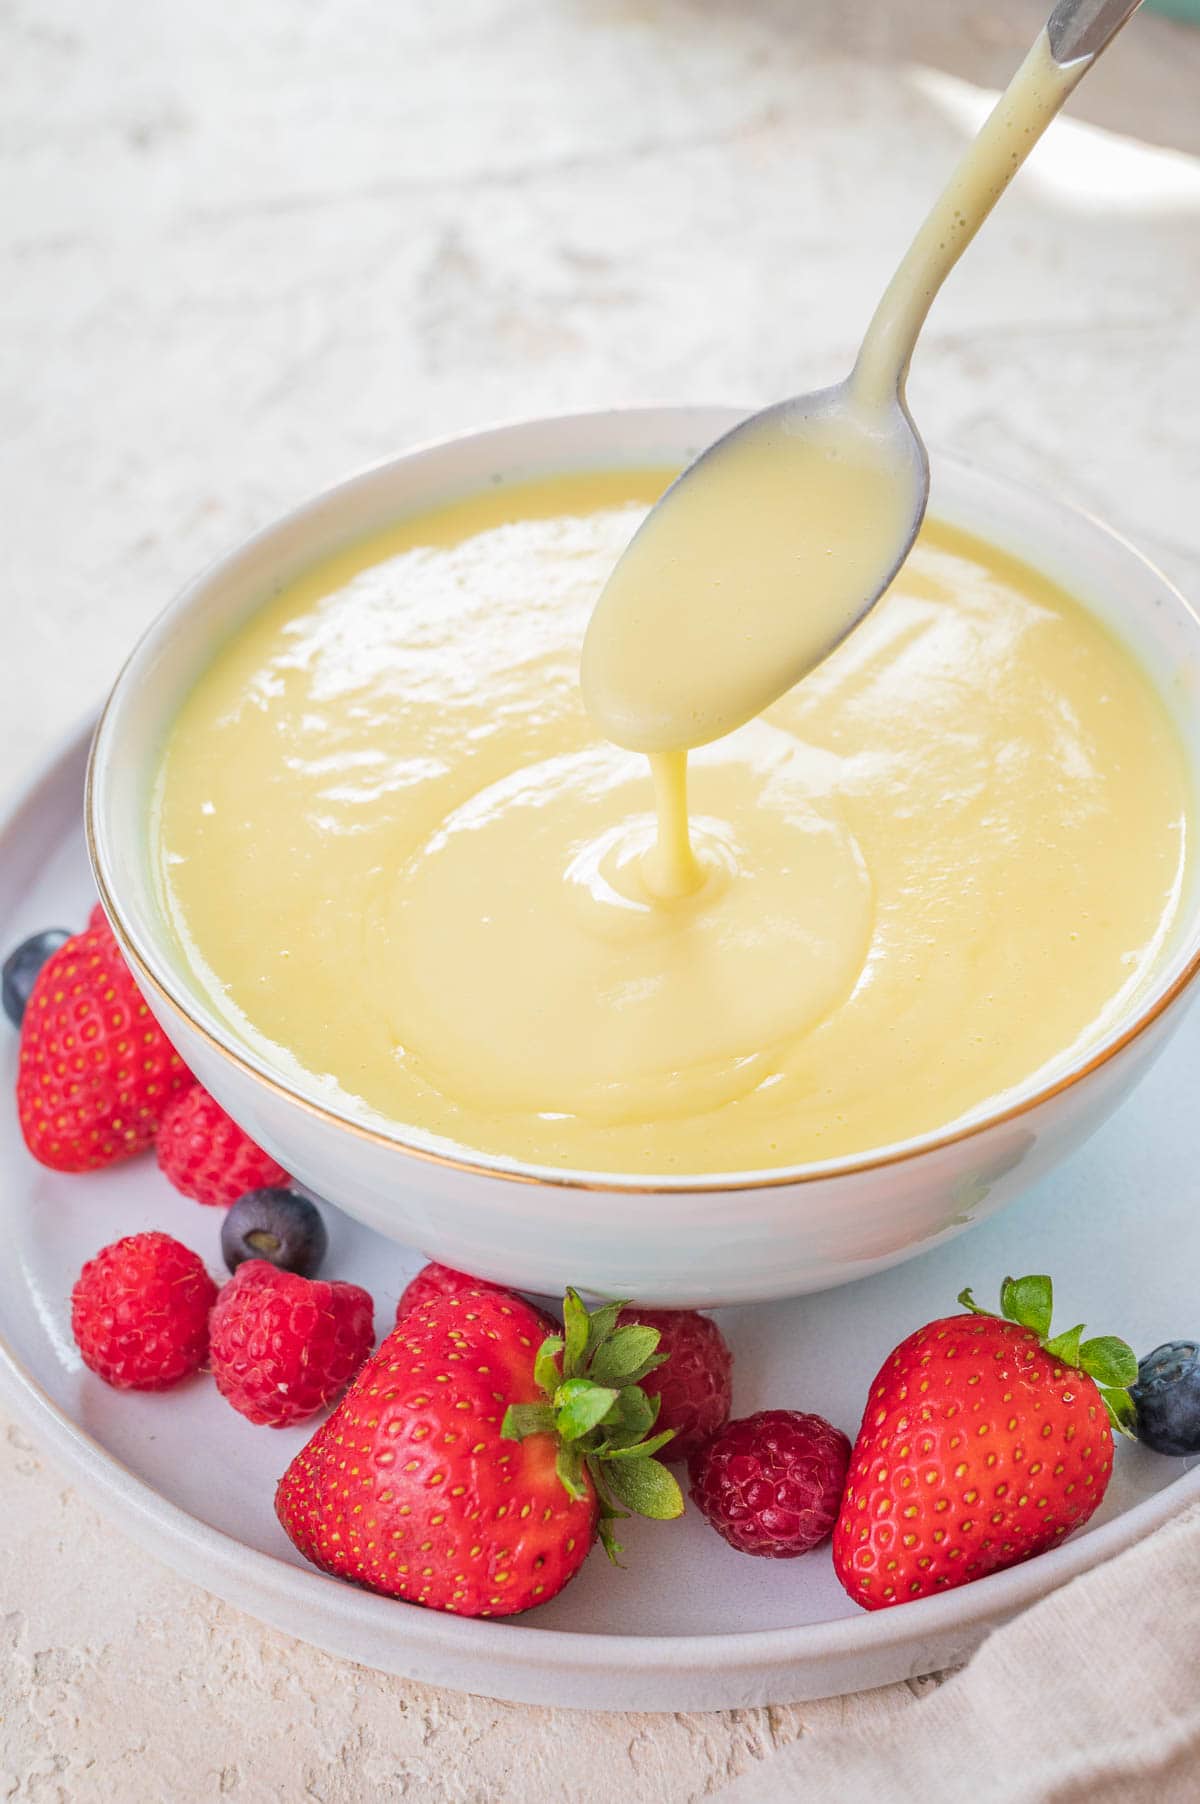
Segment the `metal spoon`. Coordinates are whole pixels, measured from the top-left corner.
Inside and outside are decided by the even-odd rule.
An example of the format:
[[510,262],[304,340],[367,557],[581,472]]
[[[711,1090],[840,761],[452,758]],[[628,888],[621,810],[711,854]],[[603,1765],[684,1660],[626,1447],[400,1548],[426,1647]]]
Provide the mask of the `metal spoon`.
[[[1140,0],[1062,0],[918,232],[875,311],[851,376],[841,384],[780,403],[754,415],[702,452],[660,499],[617,564],[595,608],[583,650],[581,677],[587,707],[604,735],[620,745],[652,753],[680,752],[728,733],[774,701],[839,644],[885,592],[916,538],[928,502],[928,456],[906,405],[905,384],[912,352],[930,306],[946,277],[1031,149],[1083,75],[1140,4]],[[870,506],[858,506],[868,475]]]

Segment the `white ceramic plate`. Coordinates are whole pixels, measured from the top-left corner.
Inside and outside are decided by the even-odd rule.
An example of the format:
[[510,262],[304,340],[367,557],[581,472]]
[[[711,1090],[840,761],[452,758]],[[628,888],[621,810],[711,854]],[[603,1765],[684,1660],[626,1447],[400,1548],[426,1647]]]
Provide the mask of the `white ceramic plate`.
[[[67,1295],[84,1259],[119,1235],[160,1227],[196,1248],[219,1275],[218,1215],[175,1194],[149,1157],[92,1177],[62,1177],[39,1168],[24,1152],[12,1105],[17,1036],[4,1032],[0,1052],[0,1235],[0,1390],[62,1466],[132,1537],[200,1585],[289,1633],[379,1670],[516,1701],[606,1708],[692,1710],[800,1700],[916,1676],[962,1659],[994,1624],[1151,1530],[1200,1491],[1200,1468],[1122,1445],[1105,1506],[1085,1531],[1042,1559],[953,1593],[881,1613],[859,1613],[838,1588],[826,1550],[795,1562],[757,1561],[728,1551],[693,1510],[680,1525],[629,1524],[627,1570],[615,1573],[597,1556],[560,1598],[529,1616],[502,1623],[466,1621],[372,1596],[304,1566],[274,1520],[274,1483],[307,1434],[251,1427],[203,1380],[167,1396],[121,1396],[83,1370],[70,1338]],[[769,1405],[815,1409],[854,1434],[869,1380],[890,1348],[921,1322],[950,1311],[964,1282],[990,1300],[1006,1271],[1050,1270],[1058,1280],[1060,1326],[1084,1318],[1093,1330],[1124,1333],[1141,1353],[1164,1339],[1200,1330],[1200,1216],[1194,1076],[1200,1063],[1200,1011],[1194,1012],[1135,1098],[1066,1167],[999,1218],[903,1267],[852,1286],[792,1303],[724,1311],[720,1321],[735,1351],[737,1413]],[[44,925],[81,926],[93,898],[80,826],[85,734],[45,769],[0,825],[0,949]],[[390,1326],[396,1298],[420,1260],[331,1211],[328,1274],[361,1282],[375,1294],[378,1328]]]

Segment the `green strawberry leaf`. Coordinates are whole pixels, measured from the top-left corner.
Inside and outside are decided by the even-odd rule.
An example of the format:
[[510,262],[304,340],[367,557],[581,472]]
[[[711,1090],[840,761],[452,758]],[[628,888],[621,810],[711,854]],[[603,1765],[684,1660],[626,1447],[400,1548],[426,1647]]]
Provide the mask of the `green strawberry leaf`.
[[577,1292],[569,1287],[564,1296],[564,1329],[565,1341],[561,1373],[566,1380],[580,1375],[590,1330],[589,1315]]
[[563,1352],[564,1342],[561,1336],[551,1335],[543,1341],[536,1356],[534,1371],[535,1381],[548,1397],[552,1397],[560,1381],[560,1374],[557,1357]]
[[641,1391],[639,1387],[632,1387],[637,1389],[638,1395],[644,1399],[650,1410],[650,1419],[646,1426],[648,1430],[658,1419],[661,1409],[662,1399],[661,1394],[649,1394]]
[[1135,1438],[1136,1418],[1136,1408],[1127,1390],[1123,1388],[1103,1388],[1100,1392],[1113,1431],[1129,1438]]
[[591,1380],[583,1378],[570,1378],[559,1385],[554,1398],[554,1424],[563,1442],[574,1442],[587,1435],[602,1422],[618,1398],[618,1393],[615,1389],[594,1384]]
[[669,1428],[648,1439],[640,1441],[634,1445],[620,1446],[609,1442],[597,1449],[596,1458],[606,1461],[639,1458],[650,1459],[664,1446],[675,1437],[675,1430]]
[[1084,1324],[1078,1324],[1067,1331],[1044,1343],[1046,1353],[1052,1358],[1072,1367],[1078,1367],[1080,1363],[1080,1348]]
[[974,1314],[995,1319],[995,1312],[986,1309],[976,1303],[970,1288],[966,1288],[958,1294],[956,1299],[959,1305]]
[[635,1383],[652,1368],[649,1363],[656,1353],[661,1336],[659,1329],[634,1323],[619,1328],[597,1346],[589,1367],[589,1375],[596,1383],[619,1386]]
[[639,1441],[650,1431],[657,1416],[660,1398],[651,1399],[636,1386],[622,1388],[615,1403],[603,1420],[606,1445],[617,1446],[631,1445]]
[[618,1382],[623,1386],[640,1386],[647,1376],[667,1362],[667,1355],[656,1353],[646,1359],[642,1364],[623,1376]]
[[610,1563],[619,1569],[623,1568],[623,1562],[621,1557],[624,1552],[624,1546],[615,1536],[612,1531],[611,1520],[622,1519],[615,1516],[611,1519],[598,1522],[597,1532],[603,1549]]
[[607,1462],[604,1471],[606,1485],[619,1502],[625,1504],[634,1514],[658,1520],[675,1519],[683,1514],[684,1504],[679,1485],[667,1468],[648,1456]]
[[520,1442],[530,1435],[554,1431],[556,1425],[554,1411],[547,1403],[511,1405],[506,1411],[500,1430],[502,1438]]
[[556,1467],[557,1475],[568,1494],[573,1500],[581,1500],[587,1497],[588,1489],[584,1481],[584,1464],[583,1455],[575,1445],[560,1444],[556,1459]]
[[597,1532],[605,1553],[611,1564],[620,1568],[622,1563],[620,1556],[625,1550],[613,1533],[612,1524],[617,1521],[628,1519],[628,1512],[614,1507],[603,1486],[597,1481],[598,1507]]
[[602,1306],[591,1313],[587,1343],[585,1347],[585,1358],[591,1355],[600,1344],[612,1334],[622,1310],[629,1305],[622,1301],[613,1301]]
[[1079,1350],[1078,1365],[1101,1385],[1122,1388],[1136,1382],[1138,1374],[1138,1361],[1131,1348],[1123,1340],[1113,1336],[1101,1336],[1084,1341]]
[[624,1425],[631,1429],[635,1427],[640,1435],[648,1433],[658,1418],[661,1407],[661,1396],[657,1394],[648,1394],[637,1385],[630,1385],[622,1388],[620,1395],[621,1414]]
[[1013,1322],[1031,1329],[1042,1339],[1049,1333],[1053,1310],[1053,1282],[1048,1275],[1032,1275],[1016,1279],[1005,1277],[1001,1289],[1001,1308],[1003,1316]]

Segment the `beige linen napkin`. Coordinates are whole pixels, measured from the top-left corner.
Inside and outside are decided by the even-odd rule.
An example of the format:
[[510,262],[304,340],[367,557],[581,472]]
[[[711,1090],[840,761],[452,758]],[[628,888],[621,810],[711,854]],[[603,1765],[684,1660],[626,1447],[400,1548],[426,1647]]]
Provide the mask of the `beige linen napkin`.
[[1200,1804],[1200,1505],[1194,1505],[1125,1553],[1056,1591],[989,1638],[966,1668],[925,1699],[870,1730],[802,1738],[716,1794],[721,1804],[908,1804],[1160,1804]]

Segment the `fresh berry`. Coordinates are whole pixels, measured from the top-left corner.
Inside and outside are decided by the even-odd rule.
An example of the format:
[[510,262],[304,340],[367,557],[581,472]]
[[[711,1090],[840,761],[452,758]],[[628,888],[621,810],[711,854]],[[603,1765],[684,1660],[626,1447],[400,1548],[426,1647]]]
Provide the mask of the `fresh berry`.
[[[395,1319],[397,1324],[411,1310],[437,1298],[461,1294],[469,1290],[508,1296],[514,1294],[502,1286],[436,1262],[432,1262],[419,1269],[398,1300]],[[539,1316],[545,1335],[558,1334],[560,1323],[535,1305],[531,1305]]]
[[1082,1341],[1082,1325],[1049,1339],[1053,1297],[1050,1278],[1039,1276],[1004,1281],[1001,1304],[1005,1320],[979,1310],[967,1290],[958,1299],[972,1313],[940,1319],[912,1334],[888,1357],[871,1388],[834,1537],[834,1568],[850,1596],[868,1609],[880,1609],[958,1586],[1030,1558],[1053,1546],[1090,1517],[1104,1495],[1113,1465],[1112,1423],[1126,1433],[1134,1411],[1125,1387],[1137,1376],[1136,1360],[1125,1343],[1109,1336]]
[[256,1424],[284,1427],[306,1419],[331,1403],[345,1388],[370,1354],[374,1336],[372,1298],[356,1285],[308,1279],[259,1260],[248,1260],[223,1287],[211,1314],[211,1367],[220,1393],[243,1415]]
[[110,923],[101,903],[97,901],[92,906],[89,913],[87,926],[89,930],[98,930],[102,929],[111,931]]
[[395,1319],[397,1324],[409,1312],[437,1298],[462,1294],[467,1291],[501,1294],[509,1294],[503,1287],[488,1280],[478,1278],[437,1262],[430,1262],[421,1268],[410,1281],[398,1300]]
[[199,1083],[175,1100],[165,1113],[157,1137],[157,1160],[166,1177],[181,1193],[205,1205],[230,1206],[250,1190],[286,1186],[290,1178],[283,1168],[248,1136]]
[[249,1190],[233,1203],[222,1223],[220,1240],[223,1257],[231,1273],[248,1260],[265,1260],[274,1267],[309,1278],[316,1276],[327,1251],[327,1233],[320,1211],[308,1198],[285,1188],[271,1187]]
[[564,1334],[543,1341],[541,1315],[519,1298],[483,1289],[433,1297],[408,1312],[361,1373],[342,1403],[286,1470],[275,1503],[282,1526],[303,1555],[324,1570],[383,1593],[465,1616],[508,1615],[549,1600],[570,1580],[585,1558],[598,1528],[612,1551],[611,1520],[629,1511],[664,1518],[680,1514],[683,1501],[672,1476],[652,1458],[662,1437],[643,1438],[654,1410],[635,1382],[658,1340],[652,1329],[614,1329],[620,1304],[588,1314],[572,1291],[566,1297]]
[[692,1456],[689,1468],[690,1496],[714,1529],[737,1551],[774,1559],[794,1558],[812,1550],[831,1534],[838,1514],[850,1452],[849,1438],[819,1416],[786,1410],[766,1410],[729,1423]]
[[1200,1346],[1194,1340],[1165,1343],[1140,1361],[1136,1383],[1129,1388],[1136,1412],[1135,1431],[1138,1439],[1157,1452],[1180,1457],[1200,1453]]
[[197,1254],[162,1232],[143,1232],[109,1245],[85,1265],[72,1291],[72,1331],[85,1365],[115,1388],[157,1391],[174,1386],[203,1367],[209,1351],[209,1313],[217,1297],[217,1288]]
[[673,1431],[673,1439],[664,1448],[662,1458],[672,1461],[687,1461],[729,1418],[732,1401],[732,1353],[715,1321],[694,1311],[649,1309],[636,1306],[623,1312],[622,1322],[634,1321],[656,1328],[661,1336],[657,1350],[665,1361],[641,1382],[648,1396],[661,1398],[656,1429]]
[[152,1144],[168,1104],[195,1081],[149,1011],[107,926],[74,935],[49,956],[33,984],[21,1028],[17,1093],[18,1112],[26,1144],[37,1160],[59,1171],[82,1172],[103,1168]]
[[16,947],[5,960],[0,975],[0,999],[5,1013],[13,1026],[20,1027],[37,976],[51,955],[72,937],[66,929],[45,929],[29,937]]

